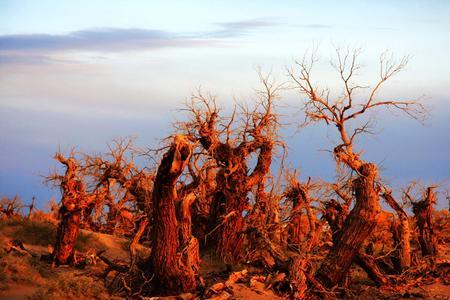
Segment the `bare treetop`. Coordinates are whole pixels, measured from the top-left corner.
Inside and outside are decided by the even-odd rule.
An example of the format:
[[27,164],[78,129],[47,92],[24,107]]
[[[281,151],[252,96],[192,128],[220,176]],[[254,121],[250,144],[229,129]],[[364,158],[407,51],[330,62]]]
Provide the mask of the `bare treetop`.
[[[354,139],[358,134],[367,133],[370,126],[370,119],[351,129],[346,126],[349,121],[362,118],[365,113],[379,107],[392,108],[399,110],[422,123],[428,114],[424,106],[416,100],[396,100],[378,99],[378,94],[382,86],[392,77],[404,69],[408,62],[408,57],[403,57],[400,61],[396,61],[390,52],[386,52],[381,55],[379,61],[379,79],[373,87],[363,86],[354,82],[356,74],[361,68],[358,60],[363,50],[359,49],[352,50],[336,48],[336,59],[330,64],[338,73],[344,91],[340,97],[332,97],[329,89],[322,89],[314,84],[312,74],[313,65],[318,61],[314,51],[309,57],[305,55],[301,61],[295,61],[295,65],[298,69],[288,69],[288,74],[297,89],[305,96],[304,109],[306,117],[306,123],[323,121],[327,124],[333,124],[337,127],[342,143],[339,147],[345,150],[350,168],[358,169],[358,158],[348,156],[355,156],[352,149]],[[368,92],[365,97],[357,96],[357,91],[367,88]]]

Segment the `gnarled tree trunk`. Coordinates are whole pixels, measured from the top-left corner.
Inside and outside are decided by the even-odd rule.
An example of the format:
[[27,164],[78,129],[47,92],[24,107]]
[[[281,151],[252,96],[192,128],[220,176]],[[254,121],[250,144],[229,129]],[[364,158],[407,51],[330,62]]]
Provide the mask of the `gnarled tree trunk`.
[[380,209],[378,201],[378,193],[375,188],[374,182],[377,175],[377,168],[375,164],[369,163],[362,163],[358,169],[360,176],[353,181],[353,188],[356,200],[355,206],[347,217],[339,234],[336,238],[336,241],[316,274],[316,278],[320,281],[327,287],[331,288],[341,282],[350,267],[363,243],[372,231],[376,225]]
[[[324,214],[325,218],[329,224],[332,234],[333,243],[335,244],[338,242],[341,230],[348,213],[347,209],[345,208],[335,200],[330,200],[325,204],[326,210]],[[373,281],[379,286],[384,285],[388,282],[386,276],[381,272],[372,256],[366,254],[359,250],[356,255],[355,259],[355,263],[363,269],[367,274],[369,278]]]
[[79,233],[79,229],[81,221],[82,210],[85,208],[84,203],[86,196],[83,183],[77,178],[78,164],[74,158],[65,159],[61,154],[58,154],[54,157],[66,166],[66,171],[61,184],[62,195],[61,206],[59,210],[60,220],[58,227],[56,239],[52,256],[53,266],[72,264],[74,263],[74,246]]
[[79,234],[79,229],[81,221],[81,210],[77,209],[70,211],[63,205],[60,210],[60,214],[61,220],[58,226],[55,246],[52,254],[53,258],[53,264],[54,266],[70,264],[71,265],[75,262],[74,257],[74,246],[76,241]]
[[437,244],[436,237],[433,230],[432,216],[433,210],[433,205],[436,201],[436,197],[432,187],[428,187],[426,193],[425,199],[418,202],[413,203],[413,210],[417,223],[419,230],[419,241],[421,248],[422,256],[426,257],[427,256],[433,257],[437,255]]
[[[176,201],[178,201],[176,186],[177,179],[182,173],[191,155],[191,147],[186,138],[182,136],[177,136],[168,151],[164,156],[158,169],[154,184],[154,188],[152,193],[153,215],[152,242],[152,251],[150,259],[151,269],[154,274],[153,282],[157,292],[163,294],[186,292],[195,290],[197,286],[197,274],[199,261],[198,256],[198,241],[190,234],[190,213],[189,208],[191,201],[181,205],[180,214],[182,216],[177,218]],[[186,250],[187,254],[182,251]]]
[[241,253],[241,249],[243,242],[243,236],[244,222],[242,216],[243,212],[247,205],[247,194],[249,191],[246,186],[245,180],[246,168],[242,165],[237,165],[238,169],[229,175],[227,171],[223,169],[219,171],[217,179],[218,185],[218,189],[214,196],[211,209],[211,221],[212,243],[214,243],[215,251],[225,262],[232,262],[238,260]]
[[399,258],[401,270],[396,271],[403,271],[411,266],[411,256],[410,237],[410,233],[409,220],[407,214],[392,196],[391,192],[386,192],[381,195],[386,201],[391,208],[394,209],[398,216],[400,222],[398,230],[396,225],[393,225],[395,230],[394,235],[394,239],[398,240],[395,246],[399,248]]

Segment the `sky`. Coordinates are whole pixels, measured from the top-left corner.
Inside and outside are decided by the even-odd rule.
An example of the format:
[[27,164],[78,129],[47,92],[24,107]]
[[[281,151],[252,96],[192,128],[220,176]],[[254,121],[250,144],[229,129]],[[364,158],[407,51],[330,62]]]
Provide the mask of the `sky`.
[[[377,79],[379,54],[391,50],[399,58],[409,54],[410,60],[406,70],[391,80],[378,96],[393,99],[421,99],[430,111],[429,118],[424,125],[395,112],[379,111],[376,115],[376,133],[356,141],[358,149],[364,149],[364,159],[380,163],[383,178],[396,190],[414,179],[421,179],[425,184],[436,183],[444,189],[450,187],[450,39],[450,1],[103,1],[20,1],[0,0],[0,196],[20,195],[25,203],[35,196],[41,209],[52,196],[58,199],[59,193],[42,184],[42,177],[58,164],[51,158],[58,149],[68,151],[71,147],[90,153],[104,151],[108,142],[117,137],[135,136],[139,145],[152,147],[172,132],[171,122],[187,119],[180,109],[198,87],[215,94],[224,110],[230,110],[237,101],[251,104],[258,79],[255,69],[259,66],[280,82],[287,81],[286,70],[309,49],[316,48],[320,60],[314,70],[316,82],[339,94],[342,88],[330,63],[335,47],[360,47],[364,49],[357,79],[363,84],[373,84]],[[303,119],[301,108],[302,96],[291,91],[282,95],[279,106],[284,126],[282,133],[288,145],[288,161],[291,167],[299,169],[303,177],[333,179],[334,164],[328,151],[338,142],[333,128],[317,125],[299,129],[298,125]],[[448,204],[440,201],[442,208]]]

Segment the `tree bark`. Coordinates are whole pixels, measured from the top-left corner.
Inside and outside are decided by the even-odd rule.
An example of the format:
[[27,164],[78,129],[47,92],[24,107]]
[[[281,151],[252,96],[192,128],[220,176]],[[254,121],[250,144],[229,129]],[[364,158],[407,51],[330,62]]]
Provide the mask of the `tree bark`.
[[[178,200],[176,185],[177,179],[182,173],[189,160],[191,153],[191,147],[186,138],[182,136],[177,136],[168,151],[164,156],[158,169],[154,184],[154,188],[152,193],[153,215],[152,242],[152,251],[150,259],[151,269],[154,274],[154,286],[157,293],[166,294],[172,293],[187,292],[195,290],[197,286],[196,273],[199,261],[190,259],[180,259],[183,255],[182,251],[187,245],[188,257],[198,257],[198,243],[195,238],[189,236],[191,232],[186,232],[186,227],[180,228],[175,205]],[[187,210],[183,211],[184,218],[190,219],[187,215],[191,213]],[[188,245],[184,244],[189,237]]]
[[54,266],[69,264],[74,264],[74,246],[79,233],[79,229],[81,221],[82,210],[85,209],[84,202],[86,199],[86,195],[83,183],[77,178],[78,164],[74,158],[65,159],[61,154],[58,154],[54,157],[66,166],[66,171],[61,184],[62,195],[61,206],[59,212],[61,219],[58,226],[56,239],[52,255],[53,265]]
[[356,200],[356,204],[345,221],[336,241],[316,274],[316,278],[327,287],[330,288],[340,283],[350,267],[359,249],[376,225],[380,209],[378,201],[378,193],[375,188],[374,182],[377,175],[377,168],[375,164],[369,163],[362,163],[358,169],[359,177],[353,181],[353,189]]
[[73,211],[69,211],[65,206],[62,206],[60,210],[61,221],[58,226],[55,246],[52,254],[53,258],[53,266],[65,265],[68,264],[72,265],[75,263],[74,256],[74,246],[76,241],[79,234],[79,229],[81,221],[81,210],[77,209]]
[[[328,223],[329,223],[332,234],[333,244],[337,243],[339,238],[341,229],[343,225],[344,221],[347,216],[347,210],[343,207],[335,200],[331,200],[326,203],[326,210],[324,216]],[[377,265],[372,256],[365,254],[360,249],[356,255],[355,263],[363,269],[367,274],[372,281],[374,281],[377,286],[385,285],[388,281],[386,277],[380,270]]]
[[399,247],[399,258],[401,270],[396,271],[402,271],[409,268],[411,265],[411,257],[410,236],[410,232],[409,221],[408,217],[406,213],[392,196],[391,192],[386,192],[381,195],[386,201],[391,208],[394,209],[397,214],[400,221],[398,232],[397,230],[396,225],[393,229],[397,231],[397,232],[394,232],[394,236],[399,240],[399,243],[394,246]]
[[418,229],[419,227],[419,241],[421,248],[422,256],[425,257],[429,256],[433,257],[437,255],[437,244],[436,237],[433,230],[432,216],[433,210],[433,205],[436,201],[436,197],[432,187],[428,187],[426,194],[425,199],[418,202],[413,203],[413,211],[416,218]]
[[367,274],[370,279],[378,286],[382,286],[387,284],[388,282],[387,277],[381,272],[376,263],[374,258],[371,256],[366,254],[361,251],[359,251],[356,256],[356,260],[355,261]]

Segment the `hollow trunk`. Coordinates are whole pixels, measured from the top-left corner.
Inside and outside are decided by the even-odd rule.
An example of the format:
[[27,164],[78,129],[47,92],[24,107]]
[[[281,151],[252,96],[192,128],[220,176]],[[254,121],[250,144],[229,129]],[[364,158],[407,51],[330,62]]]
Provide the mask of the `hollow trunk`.
[[336,239],[336,241],[316,274],[316,278],[326,286],[330,288],[340,283],[348,271],[359,249],[376,225],[380,209],[378,201],[378,193],[375,188],[374,182],[377,175],[377,168],[375,164],[367,163],[362,163],[358,169],[359,177],[353,181],[353,189],[356,200],[355,206],[347,217],[339,234]]
[[400,263],[401,270],[396,271],[403,271],[411,266],[411,256],[410,237],[410,233],[409,220],[407,214],[395,200],[390,193],[387,192],[382,194],[382,196],[386,201],[391,208],[394,209],[398,216],[400,225],[393,224],[393,234],[394,238],[395,246],[399,248],[398,259]]
[[81,210],[77,209],[73,211],[69,211],[65,206],[61,206],[60,213],[61,219],[57,231],[56,241],[52,255],[53,257],[53,266],[66,265],[71,265],[75,263],[74,256],[74,246],[77,239],[79,233],[79,229],[81,221]]
[[152,251],[150,259],[151,270],[154,275],[153,283],[157,293],[166,294],[192,291],[196,289],[197,285],[196,275],[194,271],[198,269],[198,260],[192,260],[180,259],[183,255],[183,248],[187,247],[187,251],[197,253],[188,253],[189,256],[198,256],[198,243],[195,238],[191,238],[188,245],[183,244],[185,238],[181,238],[179,232],[181,231],[177,217],[175,202],[178,200],[176,188],[176,183],[178,178],[182,173],[191,155],[191,146],[183,136],[177,136],[167,153],[164,156],[159,167],[154,183],[154,188],[152,194],[153,216],[152,241]]

